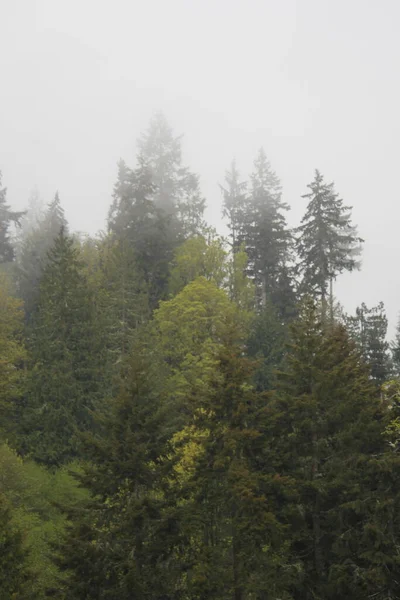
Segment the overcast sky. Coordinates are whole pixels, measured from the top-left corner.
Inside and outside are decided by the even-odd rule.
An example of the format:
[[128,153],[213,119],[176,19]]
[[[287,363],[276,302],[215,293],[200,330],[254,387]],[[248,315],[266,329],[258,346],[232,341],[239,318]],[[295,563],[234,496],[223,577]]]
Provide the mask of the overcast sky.
[[362,272],[340,278],[336,289],[339,298],[350,311],[364,300],[369,306],[382,299],[386,303],[392,331],[400,308],[400,275],[397,268],[400,252],[399,119],[400,103],[400,0],[0,0],[0,167],[12,207],[24,207],[34,185],[47,203],[58,189],[72,228],[94,233],[103,227],[120,156],[134,164],[137,137],[157,109],[163,110],[177,134],[184,133],[184,161],[201,176],[201,184],[208,203],[208,219],[217,227],[220,222],[220,197],[218,186],[233,156],[245,178],[250,171],[256,150],[263,145],[283,184],[285,200],[292,206],[290,222],[297,225],[306,205],[301,198],[317,167],[334,183],[347,204],[353,205],[353,218],[365,240]]

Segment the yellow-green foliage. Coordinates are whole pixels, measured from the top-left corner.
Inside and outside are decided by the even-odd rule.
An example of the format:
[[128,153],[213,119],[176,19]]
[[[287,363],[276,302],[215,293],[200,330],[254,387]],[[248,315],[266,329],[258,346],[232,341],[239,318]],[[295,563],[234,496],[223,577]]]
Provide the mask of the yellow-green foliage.
[[186,286],[178,295],[171,300],[161,303],[154,316],[157,342],[162,355],[171,369],[172,376],[169,380],[171,392],[176,398],[182,398],[187,402],[193,394],[206,393],[212,376],[217,369],[219,351],[233,334],[239,339],[243,334],[236,304],[230,301],[225,291],[218,288],[215,283],[203,277],[199,277]]
[[223,242],[221,238],[211,235],[208,241],[202,236],[195,236],[187,240],[175,250],[174,265],[171,271],[170,284],[170,291],[174,295],[180,291],[190,282],[201,276],[214,283],[221,288],[227,276],[227,253],[223,246]]
[[[30,461],[24,461],[11,449],[4,443],[0,448],[0,489],[12,506],[13,521],[24,534],[26,544],[29,550],[28,561],[28,567],[37,575],[34,584],[34,597],[39,599],[43,597],[46,588],[57,587],[57,582],[59,575],[58,569],[51,560],[51,556],[54,552],[52,545],[61,539],[66,523],[66,518],[57,506],[68,507],[83,500],[87,496],[87,492],[79,487],[73,476],[65,469],[61,469],[53,473]],[[79,471],[79,466],[70,466],[71,470]]]

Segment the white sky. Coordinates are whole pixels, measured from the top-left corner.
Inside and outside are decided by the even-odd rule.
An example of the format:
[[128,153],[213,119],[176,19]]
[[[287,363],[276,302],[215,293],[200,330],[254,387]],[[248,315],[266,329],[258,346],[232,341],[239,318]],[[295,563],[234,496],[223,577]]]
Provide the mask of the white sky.
[[382,300],[386,303],[392,331],[400,308],[400,277],[395,269],[400,251],[400,194],[398,180],[400,112],[400,1],[391,0],[0,0],[0,167],[12,206],[25,207],[31,189],[36,185],[46,203],[58,188],[72,228],[93,233],[103,227],[116,175],[116,161],[121,157],[133,165],[136,139],[155,110],[162,108],[177,134],[184,133],[184,160],[200,177],[209,208],[207,217],[215,225],[220,224],[220,197],[217,184],[234,156],[245,178],[249,172],[256,150],[262,144],[283,183],[285,200],[292,206],[290,222],[296,225],[306,206],[302,196],[317,167],[332,181],[347,204],[354,205],[353,216],[365,241],[362,272],[342,277],[337,286],[338,297],[350,310],[363,301],[370,305]]

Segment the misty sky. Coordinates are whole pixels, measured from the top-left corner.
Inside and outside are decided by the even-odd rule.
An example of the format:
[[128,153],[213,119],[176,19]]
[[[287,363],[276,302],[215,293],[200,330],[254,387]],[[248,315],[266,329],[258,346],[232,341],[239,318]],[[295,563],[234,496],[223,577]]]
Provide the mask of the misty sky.
[[400,277],[397,266],[400,254],[400,188],[399,184],[400,72],[399,0],[0,0],[0,167],[12,207],[25,207],[32,187],[37,186],[44,201],[49,201],[58,188],[72,229],[94,233],[103,227],[116,175],[116,161],[121,157],[133,166],[137,137],[157,109],[163,110],[177,134],[184,133],[184,161],[201,176],[202,189],[208,201],[208,219],[218,227],[220,220],[220,195],[217,184],[234,156],[244,178],[250,171],[256,149],[263,145],[284,186],[284,199],[293,207],[288,221],[296,225],[306,206],[301,198],[317,167],[334,183],[347,204],[354,205],[353,217],[365,242],[362,272],[342,277],[335,290],[349,311],[364,300],[369,306],[382,299],[386,304],[392,331],[400,308]]

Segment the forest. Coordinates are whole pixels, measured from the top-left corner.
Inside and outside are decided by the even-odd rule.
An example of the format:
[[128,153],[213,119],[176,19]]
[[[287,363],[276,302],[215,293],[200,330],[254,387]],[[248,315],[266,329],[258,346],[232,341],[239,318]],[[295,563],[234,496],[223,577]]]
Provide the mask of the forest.
[[138,139],[136,164],[118,163],[105,230],[94,237],[70,230],[58,192],[46,205],[33,192],[25,212],[14,212],[6,181],[0,177],[0,600],[344,600],[386,600],[400,597],[400,325],[393,341],[388,341],[385,305],[360,305],[352,315],[335,298],[335,283],[339,275],[361,268],[363,240],[352,220],[352,209],[318,169],[306,190],[298,190],[306,208],[298,227],[289,227],[281,182],[263,149],[256,154],[251,175],[243,175],[234,160],[221,175],[220,193],[228,235],[224,236],[206,223],[199,176],[184,163],[181,139],[158,112]]

